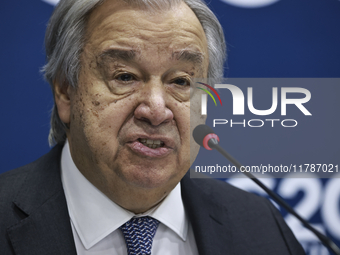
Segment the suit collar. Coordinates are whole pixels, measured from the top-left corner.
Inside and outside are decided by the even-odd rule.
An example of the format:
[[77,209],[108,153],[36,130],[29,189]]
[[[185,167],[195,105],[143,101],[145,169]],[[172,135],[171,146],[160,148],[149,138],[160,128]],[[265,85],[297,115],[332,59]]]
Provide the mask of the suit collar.
[[226,207],[215,200],[210,188],[210,185],[205,186],[203,182],[199,184],[194,180],[189,177],[189,172],[182,178],[182,196],[185,207],[193,228],[194,233],[198,250],[200,255],[207,255],[211,254],[218,255],[218,254],[229,255],[234,254],[233,249],[232,233],[231,229],[232,223],[228,215],[228,211]]
[[67,206],[61,182],[60,173],[60,158],[62,145],[57,145],[47,154],[38,160],[27,166],[28,169],[26,178],[14,202],[14,211],[18,212],[18,218],[22,218],[18,223],[8,228],[7,231],[11,243],[16,254],[25,254],[29,255],[38,254],[76,254]]

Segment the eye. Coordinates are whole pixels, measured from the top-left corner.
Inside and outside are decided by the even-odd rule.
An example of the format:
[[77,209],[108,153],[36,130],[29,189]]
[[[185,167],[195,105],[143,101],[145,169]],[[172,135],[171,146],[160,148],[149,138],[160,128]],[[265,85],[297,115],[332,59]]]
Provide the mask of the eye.
[[136,78],[132,75],[128,73],[122,73],[124,74],[120,74],[115,77],[116,80],[124,82],[129,82],[135,79]]
[[177,84],[181,86],[190,86],[190,81],[188,79],[184,78],[178,78],[174,80],[173,79],[173,83]]

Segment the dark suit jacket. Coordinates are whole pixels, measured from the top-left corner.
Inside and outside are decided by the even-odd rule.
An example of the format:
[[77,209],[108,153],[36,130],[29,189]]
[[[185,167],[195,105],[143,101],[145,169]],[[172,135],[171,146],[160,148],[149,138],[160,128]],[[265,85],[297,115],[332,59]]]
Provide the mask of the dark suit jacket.
[[[286,224],[276,209],[265,199],[243,191],[223,182],[209,179],[191,179],[186,175],[182,181],[182,197],[190,220],[192,224],[199,253],[206,255],[230,254],[237,255],[257,254],[268,255],[304,254],[303,250]],[[0,255],[10,254],[23,255],[61,255],[76,254],[75,246],[68,213],[66,201],[62,186],[60,174],[60,159],[62,146],[58,145],[47,154],[33,163],[0,175]]]

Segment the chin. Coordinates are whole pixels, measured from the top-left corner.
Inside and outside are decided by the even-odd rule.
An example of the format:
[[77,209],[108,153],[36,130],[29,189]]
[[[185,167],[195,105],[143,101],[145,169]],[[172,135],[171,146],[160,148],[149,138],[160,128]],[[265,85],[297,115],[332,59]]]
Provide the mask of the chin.
[[132,186],[144,189],[153,189],[166,188],[175,185],[182,177],[175,178],[178,173],[171,174],[165,169],[142,169],[138,168],[136,169],[130,169],[122,175],[125,182]]

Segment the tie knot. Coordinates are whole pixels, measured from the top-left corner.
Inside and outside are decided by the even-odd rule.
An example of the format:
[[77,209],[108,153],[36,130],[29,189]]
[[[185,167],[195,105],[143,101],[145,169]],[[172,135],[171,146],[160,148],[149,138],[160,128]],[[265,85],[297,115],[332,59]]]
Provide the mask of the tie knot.
[[156,219],[146,216],[147,217],[133,218],[121,226],[120,228],[123,233],[127,245],[128,255],[151,255],[152,242],[157,229],[159,223]]

